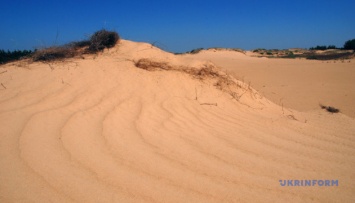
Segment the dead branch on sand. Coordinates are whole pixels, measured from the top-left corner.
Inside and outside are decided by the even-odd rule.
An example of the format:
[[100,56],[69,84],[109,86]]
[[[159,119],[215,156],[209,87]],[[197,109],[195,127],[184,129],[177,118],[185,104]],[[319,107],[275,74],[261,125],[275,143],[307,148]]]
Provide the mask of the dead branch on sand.
[[4,89],[8,89],[6,87],[2,82],[1,85]]
[[200,105],[209,105],[218,106],[218,104],[216,103],[200,103]]
[[331,113],[336,113],[340,112],[340,110],[334,107],[330,106],[325,106],[321,104],[319,104],[321,108],[326,110]]

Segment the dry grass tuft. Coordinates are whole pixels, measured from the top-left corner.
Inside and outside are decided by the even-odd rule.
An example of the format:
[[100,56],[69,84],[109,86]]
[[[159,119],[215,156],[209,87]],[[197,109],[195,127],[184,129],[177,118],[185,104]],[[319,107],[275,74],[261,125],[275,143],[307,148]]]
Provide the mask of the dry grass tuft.
[[63,46],[61,47],[52,47],[44,49],[38,50],[32,55],[32,60],[35,61],[52,61],[58,59],[70,58],[75,56],[76,55],[76,51],[73,47],[67,46]]
[[203,67],[199,68],[184,68],[183,71],[195,77],[196,78],[201,79],[212,78],[219,77],[220,75],[217,69],[214,65],[210,64],[204,64]]
[[189,74],[196,78],[202,79],[218,77],[219,75],[218,71],[216,67],[210,64],[206,64],[202,67],[201,68],[183,67],[184,66],[176,67],[171,65],[166,62],[162,62],[154,61],[150,59],[146,58],[142,58],[135,62],[135,66],[142,69],[149,71],[164,70],[176,70],[174,71],[184,72]]
[[217,67],[212,64],[208,63],[203,65],[204,66],[198,68],[194,67],[176,66],[171,65],[166,62],[161,62],[150,60],[152,59],[144,58],[135,62],[135,66],[142,69],[149,71],[166,70],[172,70],[189,74],[194,78],[201,80],[209,80],[213,82],[214,86],[218,89],[227,93],[232,96],[232,98],[238,100],[247,92],[254,92],[251,88],[243,83],[239,83],[231,76],[220,71]]
[[151,59],[142,58],[144,59],[139,59],[136,63],[135,61],[135,66],[142,69],[149,71],[162,70],[169,70],[173,69],[173,67],[164,62],[159,62],[149,60]]

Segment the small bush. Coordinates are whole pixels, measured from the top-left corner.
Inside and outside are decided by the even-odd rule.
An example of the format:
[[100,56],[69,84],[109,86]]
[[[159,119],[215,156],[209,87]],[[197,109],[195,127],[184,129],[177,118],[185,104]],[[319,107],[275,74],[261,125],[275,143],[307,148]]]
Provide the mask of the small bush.
[[105,48],[109,48],[114,47],[118,40],[119,40],[119,36],[117,32],[108,31],[103,29],[103,30],[98,31],[93,34],[90,39],[90,44],[88,48],[89,53],[90,52],[94,52],[101,51]]

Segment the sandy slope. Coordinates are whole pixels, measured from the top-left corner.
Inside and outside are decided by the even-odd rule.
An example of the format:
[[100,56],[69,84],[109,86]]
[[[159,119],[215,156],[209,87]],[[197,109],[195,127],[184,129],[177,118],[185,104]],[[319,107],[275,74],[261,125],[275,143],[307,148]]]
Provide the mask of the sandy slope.
[[203,51],[199,54],[185,56],[198,59],[211,61],[247,83],[251,82],[251,85],[273,102],[278,104],[282,104],[287,107],[301,111],[311,111],[318,110],[320,103],[324,105],[333,106],[340,109],[346,115],[355,118],[355,110],[354,106],[355,96],[355,91],[351,91],[355,86],[355,60],[320,61],[312,60],[290,59],[270,59],[264,58],[246,57],[246,55],[252,55],[252,53],[243,54],[238,52],[228,51]]
[[[355,187],[355,120],[343,114],[330,114],[319,109],[311,112],[300,112],[276,105],[260,95],[246,84],[232,90],[243,96],[237,101],[226,91],[217,89],[212,78],[200,79],[180,71],[148,71],[135,67],[133,61],[143,58],[166,62],[177,67],[204,67],[205,62],[189,57],[172,55],[146,44],[121,40],[119,46],[94,57],[86,56],[86,59],[74,59],[53,64],[34,63],[29,65],[17,63],[0,67],[0,81],[6,88],[0,89],[0,202],[286,202],[353,202]],[[280,187],[279,179],[339,179],[339,187]],[[246,58],[254,63],[255,58]]]

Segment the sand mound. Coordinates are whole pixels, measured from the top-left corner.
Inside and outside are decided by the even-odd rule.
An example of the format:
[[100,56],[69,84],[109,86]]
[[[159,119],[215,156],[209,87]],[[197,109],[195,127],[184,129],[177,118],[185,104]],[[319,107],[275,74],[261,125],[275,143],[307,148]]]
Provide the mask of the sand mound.
[[[267,202],[284,201],[305,202],[350,202],[354,199],[355,121],[341,113],[331,114],[321,109],[315,113],[303,113],[272,103],[246,84],[223,72],[221,68],[205,60],[170,54],[148,44],[122,40],[119,45],[98,55],[88,55],[83,59],[72,59],[64,62],[42,63],[13,63],[0,67],[0,82],[6,87],[0,90],[0,202]],[[328,187],[315,186],[301,187],[282,187],[279,181],[288,179],[307,180],[320,180],[331,179],[338,180],[338,186]]]

